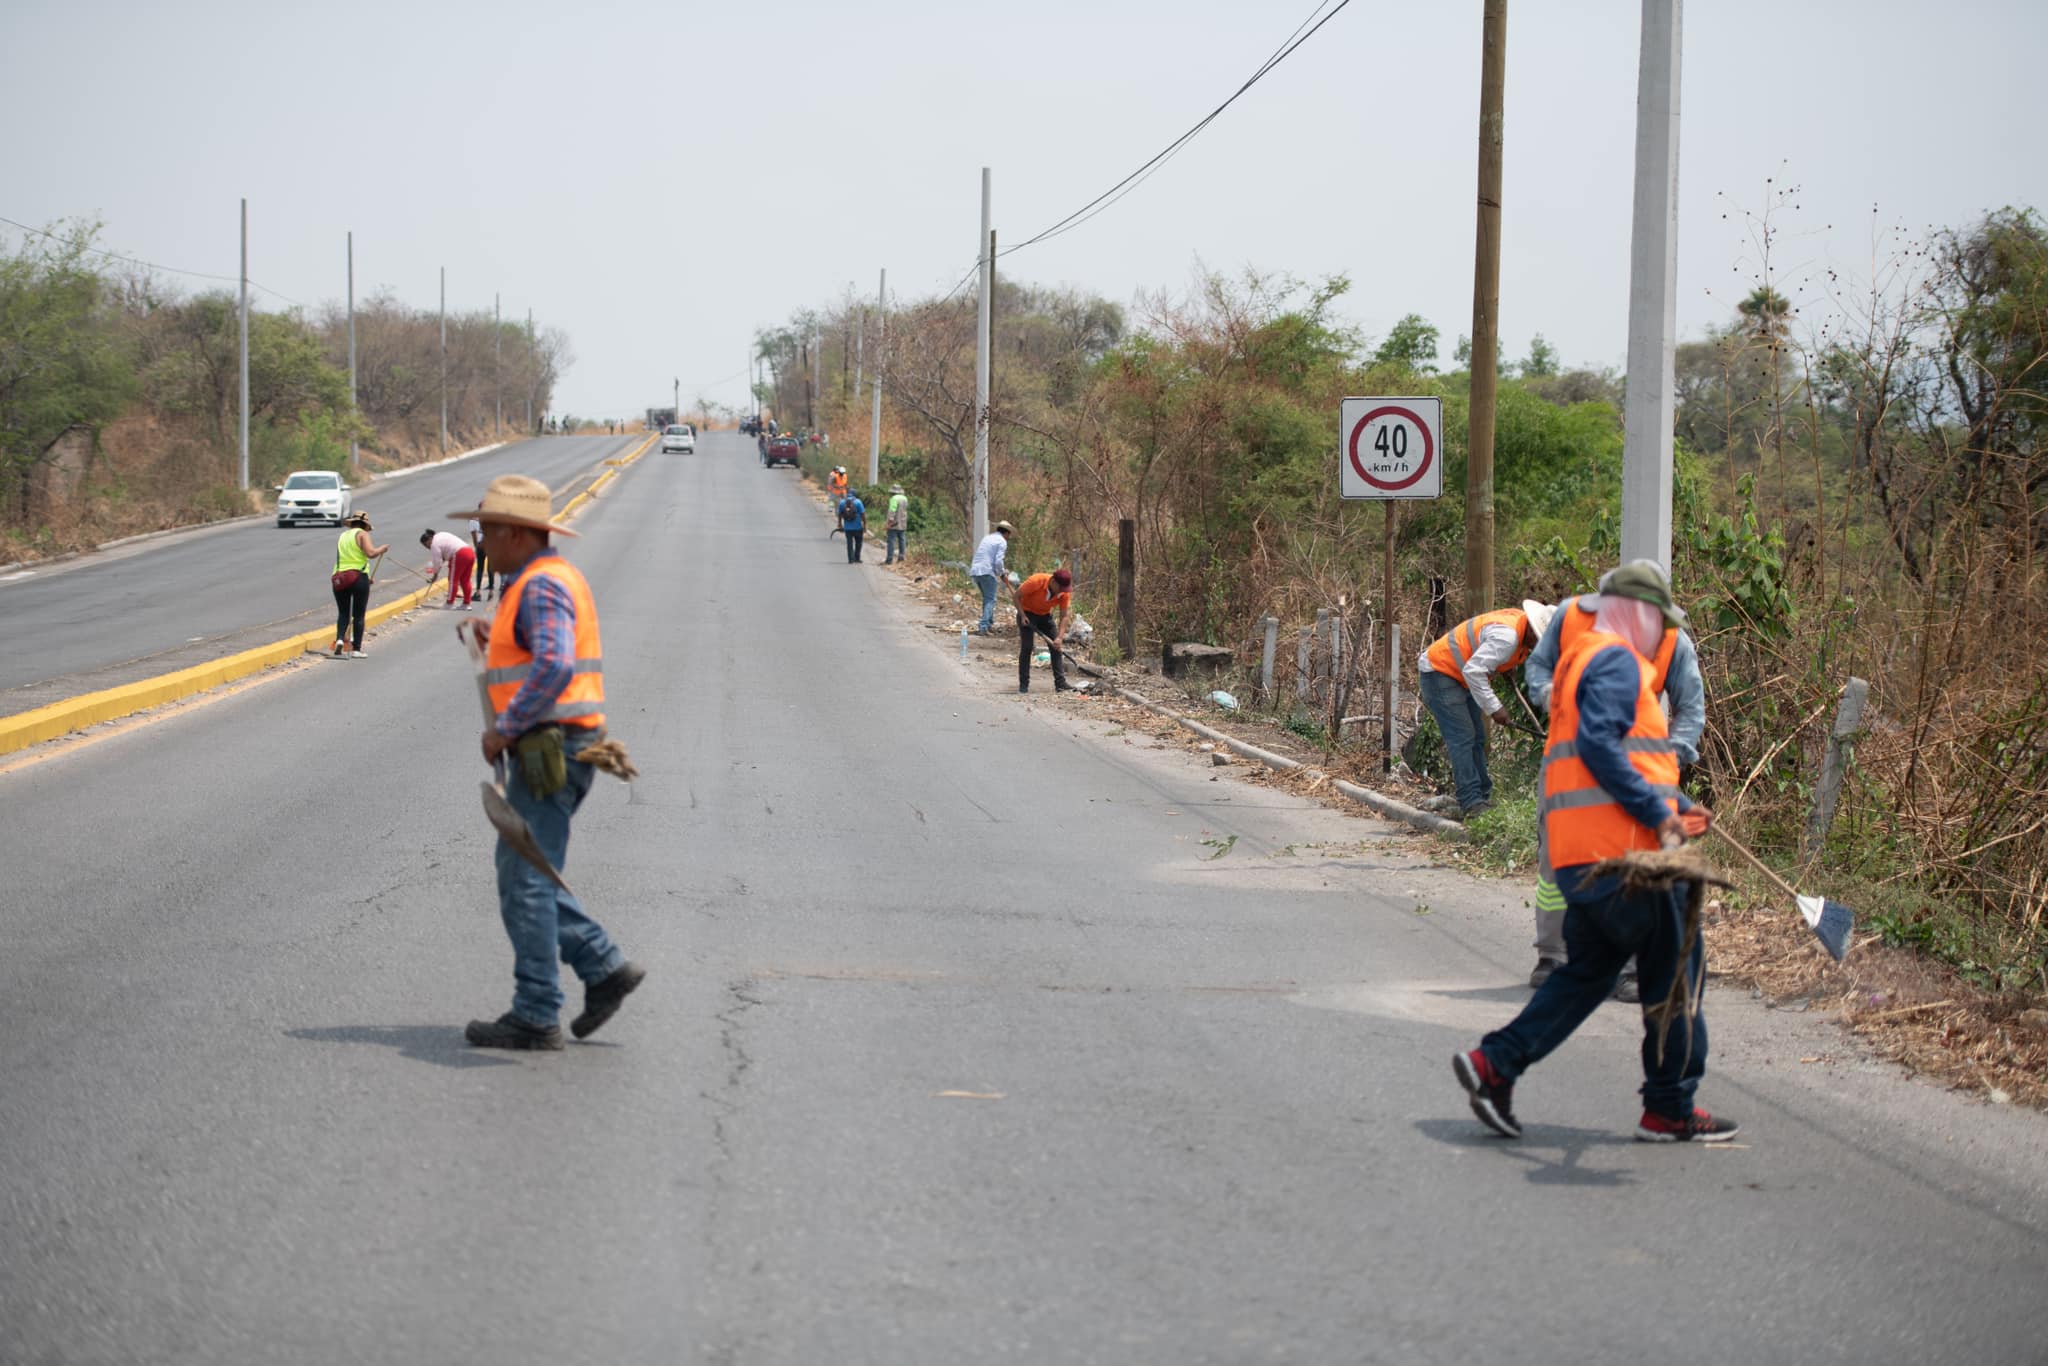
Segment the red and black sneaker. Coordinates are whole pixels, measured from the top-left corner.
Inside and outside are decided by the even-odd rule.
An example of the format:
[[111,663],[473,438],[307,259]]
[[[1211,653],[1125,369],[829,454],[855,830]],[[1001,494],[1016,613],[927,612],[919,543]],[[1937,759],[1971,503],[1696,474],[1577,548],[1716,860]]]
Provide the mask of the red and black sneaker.
[[1521,1138],[1522,1129],[1512,1112],[1513,1083],[1504,1081],[1479,1049],[1453,1056],[1454,1074],[1468,1093],[1470,1106],[1476,1117],[1496,1133],[1509,1138]]
[[1689,1118],[1675,1119],[1645,1110],[1635,1134],[1637,1141],[1662,1143],[1696,1141],[1712,1143],[1728,1141],[1739,1133],[1739,1126],[1734,1120],[1713,1116],[1703,1109],[1695,1108]]

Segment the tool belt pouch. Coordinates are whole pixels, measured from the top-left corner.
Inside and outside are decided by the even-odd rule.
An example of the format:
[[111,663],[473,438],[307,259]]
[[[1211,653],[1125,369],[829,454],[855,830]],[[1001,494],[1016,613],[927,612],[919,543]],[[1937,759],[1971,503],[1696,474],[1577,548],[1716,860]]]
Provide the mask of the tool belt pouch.
[[331,581],[334,591],[339,593],[351,591],[358,581],[363,577],[361,571],[352,569],[335,572],[331,577]]
[[559,726],[542,726],[526,733],[515,744],[528,790],[535,799],[546,799],[566,786],[567,776],[563,729]]

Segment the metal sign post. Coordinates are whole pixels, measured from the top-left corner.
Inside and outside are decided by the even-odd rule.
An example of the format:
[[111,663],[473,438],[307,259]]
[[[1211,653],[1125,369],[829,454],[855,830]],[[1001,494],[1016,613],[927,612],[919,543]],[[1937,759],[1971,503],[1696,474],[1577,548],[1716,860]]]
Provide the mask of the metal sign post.
[[1399,662],[1394,605],[1397,502],[1404,499],[1433,499],[1442,496],[1442,399],[1435,397],[1352,397],[1342,400],[1340,416],[1340,496],[1347,501],[1382,501],[1384,510],[1383,545],[1383,614],[1388,624],[1391,649],[1383,732],[1385,767],[1391,772],[1394,760],[1396,730],[1395,718]]

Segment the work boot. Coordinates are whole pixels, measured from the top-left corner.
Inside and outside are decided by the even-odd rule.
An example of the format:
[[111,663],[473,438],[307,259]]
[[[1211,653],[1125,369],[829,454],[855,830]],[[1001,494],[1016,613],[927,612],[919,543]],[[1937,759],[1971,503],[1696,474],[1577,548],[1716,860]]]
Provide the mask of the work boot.
[[1637,974],[1631,970],[1623,973],[1618,977],[1611,998],[1622,1003],[1639,1004],[1641,999]]
[[570,1030],[577,1039],[583,1039],[594,1033],[618,1011],[626,996],[638,987],[646,975],[646,969],[628,961],[600,981],[585,988],[584,1009],[571,1023]]
[[1468,1093],[1470,1106],[1475,1116],[1496,1133],[1509,1138],[1521,1138],[1523,1129],[1512,1112],[1513,1083],[1502,1080],[1480,1049],[1453,1056],[1454,1074]]
[[1739,1133],[1739,1125],[1733,1120],[1715,1117],[1703,1109],[1695,1107],[1690,1116],[1684,1119],[1675,1119],[1645,1110],[1635,1135],[1637,1141],[1658,1143],[1696,1141],[1713,1143],[1729,1141]]
[[465,1037],[470,1046],[520,1051],[560,1051],[566,1046],[559,1026],[539,1026],[508,1012],[494,1021],[473,1020],[466,1026]]
[[1540,956],[1529,978],[1529,985],[1532,989],[1541,987],[1558,967],[1562,966],[1560,960]]

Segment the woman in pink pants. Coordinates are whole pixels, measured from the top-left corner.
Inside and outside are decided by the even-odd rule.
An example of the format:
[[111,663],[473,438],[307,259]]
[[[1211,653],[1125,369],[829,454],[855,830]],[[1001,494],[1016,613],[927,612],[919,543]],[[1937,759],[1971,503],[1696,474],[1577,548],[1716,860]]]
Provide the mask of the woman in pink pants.
[[429,587],[434,583],[445,565],[449,574],[449,588],[446,606],[452,607],[458,587],[463,597],[463,610],[470,610],[473,593],[472,581],[476,558],[474,548],[465,539],[448,532],[439,532],[429,529],[421,534],[420,543],[430,550]]

